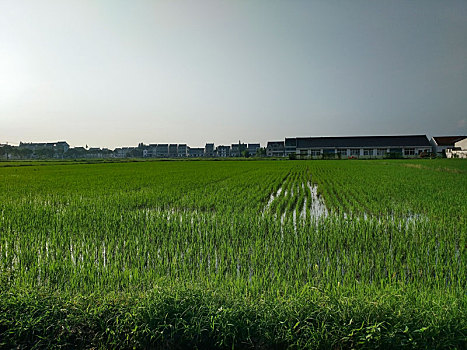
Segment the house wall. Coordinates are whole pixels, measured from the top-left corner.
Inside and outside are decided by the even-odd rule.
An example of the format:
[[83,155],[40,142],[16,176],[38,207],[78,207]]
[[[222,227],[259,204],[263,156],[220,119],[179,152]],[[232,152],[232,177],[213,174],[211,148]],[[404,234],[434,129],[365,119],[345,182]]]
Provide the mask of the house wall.
[[404,147],[400,148],[380,147],[376,148],[362,147],[354,147],[350,148],[297,148],[296,153],[299,158],[319,159],[327,156],[339,158],[339,154],[341,159],[352,157],[350,158],[369,159],[380,159],[385,157],[389,153],[400,153],[401,156],[405,158],[417,158],[423,153],[429,154],[431,151],[430,147]]
[[460,148],[462,150],[467,150],[467,138],[464,139],[455,143],[454,146],[456,148]]

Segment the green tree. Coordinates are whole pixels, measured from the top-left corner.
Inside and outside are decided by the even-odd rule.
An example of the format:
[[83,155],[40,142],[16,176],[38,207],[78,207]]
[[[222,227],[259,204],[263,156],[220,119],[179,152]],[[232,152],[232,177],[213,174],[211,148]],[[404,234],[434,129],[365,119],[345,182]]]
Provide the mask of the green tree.
[[256,156],[261,157],[265,157],[266,155],[266,149],[264,148],[258,148],[256,152]]

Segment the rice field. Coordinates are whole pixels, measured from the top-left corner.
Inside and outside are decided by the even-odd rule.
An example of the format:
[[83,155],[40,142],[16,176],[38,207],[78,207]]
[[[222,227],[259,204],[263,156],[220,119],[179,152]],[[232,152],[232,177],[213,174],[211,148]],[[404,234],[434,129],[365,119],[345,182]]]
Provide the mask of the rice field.
[[0,162],[0,348],[198,348],[413,348],[462,348],[467,346],[467,239],[467,161],[442,159],[438,160],[298,161],[171,161],[95,163],[77,162]]

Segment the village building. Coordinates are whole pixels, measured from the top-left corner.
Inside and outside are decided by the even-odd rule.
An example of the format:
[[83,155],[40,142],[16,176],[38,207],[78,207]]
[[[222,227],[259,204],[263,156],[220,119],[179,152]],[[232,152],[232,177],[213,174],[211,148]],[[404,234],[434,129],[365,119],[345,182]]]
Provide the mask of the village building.
[[453,149],[455,147],[455,143],[463,140],[467,138],[467,136],[435,136],[430,140],[431,146],[432,144],[433,151],[436,155],[444,157],[447,156],[447,152],[445,152],[449,149]]
[[247,148],[247,150],[250,156],[255,156],[260,148],[260,143],[248,143]]
[[178,157],[183,158],[183,157],[187,157],[188,152],[187,145],[185,144],[179,144],[177,148],[177,153]]
[[[114,157],[117,158],[128,158],[133,157],[137,154],[140,154],[137,152],[138,148],[136,147],[123,147],[119,148],[116,148],[114,151]],[[79,148],[83,149],[86,153],[86,151],[84,148],[80,147],[75,147],[74,149],[79,151],[82,152]],[[142,152],[141,155],[142,157]]]
[[20,142],[19,146],[17,146],[21,149],[28,149],[34,151],[44,149],[48,149],[59,152],[63,153],[67,151],[70,147],[68,143],[65,141],[57,141],[59,142],[43,143],[32,143],[34,142],[26,143]]
[[156,152],[157,144],[150,144],[144,148],[143,151],[143,157],[154,157],[156,156]]
[[217,157],[230,157],[230,146],[222,145],[218,145],[216,149],[216,153]]
[[285,143],[284,141],[285,149],[285,156],[288,156],[292,154],[296,154],[297,139],[295,138],[285,138]]
[[426,135],[406,135],[402,136],[363,136],[341,137],[316,137],[296,138],[296,153],[297,157],[304,159],[312,158],[381,158],[386,157],[403,158],[413,158],[423,156],[428,156],[431,152],[431,146]]
[[192,158],[196,158],[203,157],[204,155],[204,148],[193,148],[189,147],[188,150],[188,156]]
[[266,155],[269,157],[284,157],[285,155],[285,150],[284,141],[269,141],[267,144],[266,151]]
[[453,148],[449,148],[445,150],[446,156],[448,158],[467,158],[467,137],[464,138],[454,143],[454,147]]
[[93,147],[88,149],[87,154],[88,158],[103,158],[104,155],[102,150],[99,148],[95,148]]
[[165,158],[169,156],[169,145],[167,144],[157,144],[155,152],[155,157],[161,158]]
[[171,158],[177,158],[178,156],[178,145],[176,144],[170,144],[168,150],[168,156]]
[[239,141],[237,144],[231,144],[230,152],[230,156],[233,157],[238,157],[242,156],[243,152],[247,149],[247,145]]
[[214,157],[214,143],[206,143],[204,150],[204,157]]
[[34,142],[26,143],[20,142],[20,143],[17,149],[23,153],[29,152],[29,158],[63,158],[65,153],[70,149],[69,144],[64,141],[57,141],[59,142],[39,143],[32,143]]

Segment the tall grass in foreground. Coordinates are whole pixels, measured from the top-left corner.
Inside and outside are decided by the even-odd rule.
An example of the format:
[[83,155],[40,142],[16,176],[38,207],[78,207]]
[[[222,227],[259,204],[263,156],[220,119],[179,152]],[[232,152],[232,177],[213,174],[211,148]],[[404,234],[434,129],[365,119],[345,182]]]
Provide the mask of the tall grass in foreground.
[[0,167],[0,316],[0,346],[9,347],[16,343],[46,348],[51,346],[114,347],[259,347],[336,348],[359,347],[411,347],[452,348],[466,346],[467,197],[467,162],[437,161],[418,161],[158,162]]

